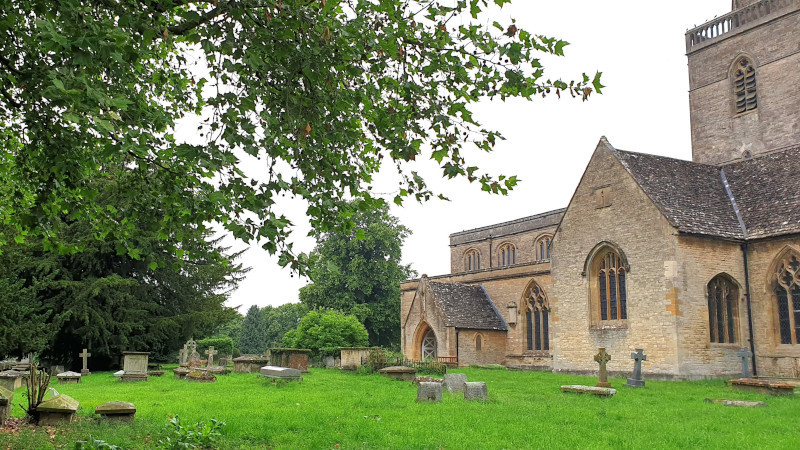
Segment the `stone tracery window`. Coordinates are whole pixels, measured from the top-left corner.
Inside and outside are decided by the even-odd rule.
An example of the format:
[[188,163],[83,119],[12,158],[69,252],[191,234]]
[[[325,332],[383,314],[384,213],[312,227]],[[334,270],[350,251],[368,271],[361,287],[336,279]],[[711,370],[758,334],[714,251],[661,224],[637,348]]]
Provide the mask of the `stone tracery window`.
[[537,242],[535,246],[536,252],[536,260],[541,262],[550,260],[550,251],[552,236],[542,236]]
[[592,315],[602,321],[627,320],[627,271],[621,260],[620,256],[616,251],[609,249],[597,256],[592,275],[595,279],[594,287],[595,291],[592,295],[594,311]]
[[481,261],[480,254],[477,250],[471,249],[466,252],[465,257],[465,269],[468,271],[472,271],[479,270],[481,265]]
[[797,255],[789,254],[779,265],[776,273],[776,277],[774,285],[774,291],[776,295],[778,327],[780,335],[780,343],[794,345],[800,343],[800,262]]
[[507,243],[500,246],[499,251],[499,262],[501,267],[505,267],[516,264],[516,249],[513,244]]
[[710,342],[715,343],[736,343],[738,334],[738,303],[739,295],[737,286],[728,278],[722,275],[718,275],[711,280],[707,286]]
[[527,305],[525,313],[526,317],[526,350],[549,351],[549,313],[550,309],[546,294],[537,283],[532,283],[525,295]]
[[757,109],[757,93],[755,68],[751,61],[746,57],[742,57],[736,62],[733,73],[733,81],[735,101],[735,110],[736,114]]

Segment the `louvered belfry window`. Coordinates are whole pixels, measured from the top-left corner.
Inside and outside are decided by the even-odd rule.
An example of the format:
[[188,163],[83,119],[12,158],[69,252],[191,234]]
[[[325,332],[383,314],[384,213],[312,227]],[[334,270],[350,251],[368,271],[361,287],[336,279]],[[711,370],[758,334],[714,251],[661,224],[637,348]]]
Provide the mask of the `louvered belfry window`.
[[734,82],[735,108],[737,114],[757,109],[757,99],[756,76],[755,69],[751,61],[747,58],[741,58],[737,64],[734,73]]

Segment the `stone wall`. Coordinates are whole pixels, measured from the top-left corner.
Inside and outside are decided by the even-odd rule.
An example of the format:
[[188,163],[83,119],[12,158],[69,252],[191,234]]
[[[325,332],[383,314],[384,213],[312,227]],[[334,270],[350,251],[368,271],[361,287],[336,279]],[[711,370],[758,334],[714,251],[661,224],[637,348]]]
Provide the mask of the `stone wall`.
[[[745,151],[753,155],[797,143],[800,139],[800,90],[796,89],[800,81],[800,35],[800,1],[792,1],[793,5],[713,39],[688,53],[691,127],[694,162],[715,164],[742,158]],[[731,74],[733,64],[742,54],[751,58],[756,68],[758,108],[736,115]]]
[[[631,371],[630,352],[642,347],[649,358],[643,365],[643,373],[670,376],[679,376],[676,316],[672,309],[674,302],[680,301],[681,295],[664,275],[675,273],[675,231],[615,157],[606,140],[602,139],[587,168],[556,234],[552,251],[552,276],[554,287],[550,300],[554,306],[551,321],[553,325],[553,365],[555,371],[597,372],[597,365],[592,358],[599,347],[605,347],[613,359],[607,364],[610,371],[622,372]],[[592,324],[590,304],[589,274],[584,275],[584,262],[595,247],[604,241],[616,244],[626,256],[630,267],[627,279],[627,320],[610,326],[600,321]],[[611,195],[610,206],[598,207],[597,193],[600,188]]]
[[[505,361],[506,333],[501,331],[483,330],[459,330],[458,339],[458,353],[460,366],[465,366],[473,364],[478,365],[499,364],[503,364]],[[481,349],[477,350],[477,336],[481,336]]]

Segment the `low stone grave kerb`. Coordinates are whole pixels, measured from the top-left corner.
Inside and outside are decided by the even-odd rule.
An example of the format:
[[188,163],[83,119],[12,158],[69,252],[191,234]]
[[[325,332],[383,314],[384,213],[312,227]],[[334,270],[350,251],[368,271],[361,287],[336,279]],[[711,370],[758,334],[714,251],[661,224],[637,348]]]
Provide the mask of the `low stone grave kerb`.
[[420,383],[425,382],[433,382],[442,384],[444,383],[444,379],[432,377],[433,376],[415,376],[413,383],[412,381],[413,384],[418,386]]
[[39,414],[39,425],[56,425],[60,422],[71,422],[75,414],[79,407],[79,402],[71,397],[64,394],[59,394],[43,402],[36,407]]
[[302,381],[302,378],[300,370],[292,368],[273,366],[265,366],[260,369],[260,376],[277,379],[293,380]]
[[58,384],[77,384],[81,382],[82,375],[79,373],[71,371],[66,371],[68,372],[63,372],[56,375],[58,380]]
[[575,385],[565,385],[561,387],[561,391],[565,393],[588,394],[594,395],[600,397],[612,397],[617,393],[616,389],[604,387],[591,386]]
[[13,405],[13,399],[14,395],[13,391],[11,391],[3,387],[0,387],[0,427],[10,415],[11,410]]
[[742,378],[729,381],[734,389],[750,391],[773,395],[794,395],[794,387],[792,384],[776,381],[748,378]]
[[395,380],[406,381],[413,381],[415,378],[417,370],[415,368],[404,366],[390,366],[379,370],[379,373],[384,376]]
[[464,396],[465,400],[469,401],[476,400],[480,400],[484,401],[488,400],[488,390],[485,382],[466,382],[464,388]]
[[767,407],[767,404],[763,402],[757,401],[730,400],[726,399],[716,399],[706,398],[705,402],[709,403],[720,404],[725,406],[736,407],[746,407],[750,408],[757,407]]
[[442,383],[430,382],[421,382],[418,387],[417,398],[417,402],[442,402]]
[[95,408],[95,413],[105,419],[124,422],[133,422],[136,411],[136,407],[133,403],[118,401],[112,401],[101,404]]
[[449,392],[464,392],[465,386],[467,379],[466,374],[456,373],[458,374],[444,374],[444,388]]
[[203,382],[209,383],[212,382],[216,382],[217,380],[216,376],[204,370],[196,369],[192,369],[185,377],[186,381]]

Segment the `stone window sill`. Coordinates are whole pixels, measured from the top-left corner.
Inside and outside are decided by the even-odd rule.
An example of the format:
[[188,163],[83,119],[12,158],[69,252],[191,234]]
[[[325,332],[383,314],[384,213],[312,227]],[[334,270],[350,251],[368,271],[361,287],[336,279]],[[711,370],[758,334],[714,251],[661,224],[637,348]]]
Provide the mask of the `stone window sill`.
[[742,344],[734,343],[717,343],[711,342],[710,345],[711,348],[724,349],[736,350],[740,350],[743,346]]
[[594,324],[590,326],[590,330],[602,331],[611,330],[625,330],[629,328],[626,322],[613,321],[615,322],[599,324]]

